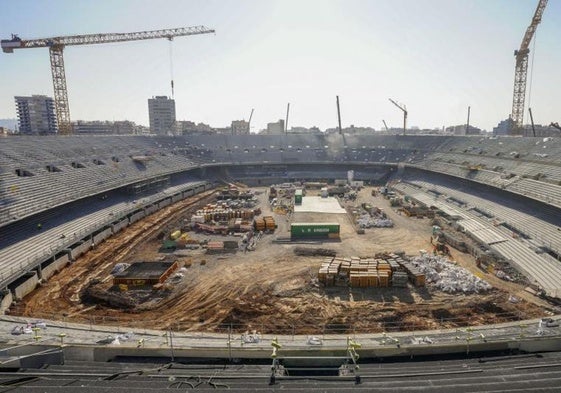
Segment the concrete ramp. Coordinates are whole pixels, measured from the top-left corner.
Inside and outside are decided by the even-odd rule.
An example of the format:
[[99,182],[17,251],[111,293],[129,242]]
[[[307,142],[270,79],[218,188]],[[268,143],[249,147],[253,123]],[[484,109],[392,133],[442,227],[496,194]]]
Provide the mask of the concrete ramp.
[[489,245],[496,244],[502,242],[508,241],[508,239],[500,233],[494,228],[479,222],[474,219],[464,219],[457,222],[462,227],[463,227],[466,232],[468,232],[482,242]]

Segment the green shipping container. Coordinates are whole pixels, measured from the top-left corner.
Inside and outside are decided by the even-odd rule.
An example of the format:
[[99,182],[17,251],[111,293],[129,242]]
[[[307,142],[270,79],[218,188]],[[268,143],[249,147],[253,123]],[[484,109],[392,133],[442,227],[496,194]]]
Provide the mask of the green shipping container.
[[336,223],[291,223],[291,238],[302,238],[323,237],[327,238],[331,234],[340,234],[340,224]]
[[302,204],[302,195],[300,195],[296,194],[295,197],[295,204],[299,204],[298,205]]

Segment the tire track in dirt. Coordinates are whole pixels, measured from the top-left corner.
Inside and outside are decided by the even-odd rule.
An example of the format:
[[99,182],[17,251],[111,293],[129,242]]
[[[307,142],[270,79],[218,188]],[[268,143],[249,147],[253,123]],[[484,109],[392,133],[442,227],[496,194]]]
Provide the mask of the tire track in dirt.
[[180,211],[194,207],[206,202],[215,191],[211,190],[171,205],[131,225],[84,254],[73,263],[54,276],[45,284],[38,288],[24,299],[11,313],[18,315],[30,316],[40,313],[58,313],[62,310],[68,314],[78,311],[84,307],[80,303],[79,294],[83,287],[88,284],[89,280],[103,276],[107,276],[112,266],[125,258],[142,243],[154,237],[164,227],[177,219],[176,215]]

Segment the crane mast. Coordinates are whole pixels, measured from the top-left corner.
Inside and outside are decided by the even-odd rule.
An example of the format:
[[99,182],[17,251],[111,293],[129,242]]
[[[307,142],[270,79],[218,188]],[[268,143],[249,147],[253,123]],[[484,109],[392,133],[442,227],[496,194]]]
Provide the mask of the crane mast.
[[529,51],[529,46],[534,35],[538,25],[541,21],[542,16],[548,1],[549,0],[539,0],[538,4],[531,22],[527,29],[523,38],[519,49],[514,52],[516,60],[514,85],[512,111],[511,117],[513,121],[514,133],[520,133],[523,126],[524,109],[526,90],[526,85]]
[[406,105],[401,105],[399,104],[395,101],[390,98],[389,97],[389,101],[393,104],[398,108],[403,111],[403,116],[404,114],[403,121],[403,135],[405,135],[406,131],[407,124],[407,120],[408,112],[405,106]]
[[72,134],[72,128],[68,100],[67,87],[65,73],[63,53],[65,46],[100,44],[141,40],[165,38],[170,40],[175,37],[213,33],[216,32],[203,26],[187,27],[126,33],[112,33],[77,35],[24,40],[13,34],[11,39],[1,41],[1,46],[4,53],[13,53],[14,49],[42,48],[49,47],[50,60],[53,83],[55,107],[58,125],[60,134]]

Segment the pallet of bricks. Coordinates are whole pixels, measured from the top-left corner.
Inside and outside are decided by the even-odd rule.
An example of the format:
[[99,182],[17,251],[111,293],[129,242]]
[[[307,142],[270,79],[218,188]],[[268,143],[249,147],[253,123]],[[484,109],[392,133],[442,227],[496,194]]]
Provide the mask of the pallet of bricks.
[[265,216],[263,217],[255,218],[254,222],[254,226],[256,231],[264,231],[262,232],[269,231],[274,232],[276,228],[276,224],[274,218],[271,216]]
[[426,279],[424,274],[415,266],[401,257],[394,254],[390,254],[390,257],[396,261],[402,268],[406,273],[409,279],[415,286],[420,287],[424,287]]
[[403,271],[403,269],[399,263],[397,259],[402,260],[402,258],[394,254],[390,254],[387,259],[387,263],[388,262],[392,270],[392,287],[407,287],[408,281],[408,276],[407,272]]
[[341,262],[332,257],[325,257],[320,267],[318,274],[318,280],[326,286],[334,286],[336,278],[339,274],[341,267]]
[[365,258],[351,257],[350,260],[349,274],[350,286],[359,288],[370,287],[388,287],[392,273],[390,265],[385,260],[378,258]]
[[336,276],[339,274],[348,278],[351,287],[388,287],[392,274],[392,269],[390,264],[386,261],[382,259],[372,258],[360,258],[356,257],[346,258],[325,258],[319,270],[318,277],[319,281],[328,286],[334,285]]

